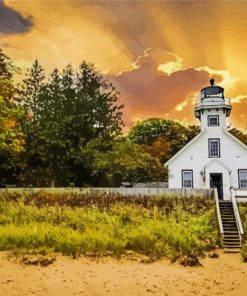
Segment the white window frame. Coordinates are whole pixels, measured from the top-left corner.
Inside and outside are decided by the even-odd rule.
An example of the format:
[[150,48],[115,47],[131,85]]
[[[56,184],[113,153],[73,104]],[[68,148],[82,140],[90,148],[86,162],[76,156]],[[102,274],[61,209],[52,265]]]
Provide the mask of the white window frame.
[[[211,127],[218,126],[219,126],[219,115],[208,115],[208,126],[213,126]],[[211,121],[212,119],[216,119],[216,122],[212,123]]]
[[[238,172],[239,184],[239,188],[242,189],[247,189],[247,169],[239,169]],[[244,173],[246,176],[243,178],[241,178],[241,173]]]
[[[222,157],[219,155],[221,154],[220,151],[220,139],[218,138],[211,138],[209,139],[208,140],[208,150],[209,158],[218,158]],[[214,144],[217,143],[217,146]]]
[[[193,170],[182,170],[182,188],[193,188]],[[190,178],[186,178],[185,176],[187,173],[187,177],[189,172],[190,174]]]

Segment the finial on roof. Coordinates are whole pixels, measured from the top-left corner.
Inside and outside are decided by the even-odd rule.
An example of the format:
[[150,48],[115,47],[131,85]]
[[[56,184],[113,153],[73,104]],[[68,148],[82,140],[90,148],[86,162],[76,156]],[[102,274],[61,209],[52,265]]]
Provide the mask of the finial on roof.
[[210,79],[210,82],[211,86],[215,86],[214,85],[215,80],[214,79]]

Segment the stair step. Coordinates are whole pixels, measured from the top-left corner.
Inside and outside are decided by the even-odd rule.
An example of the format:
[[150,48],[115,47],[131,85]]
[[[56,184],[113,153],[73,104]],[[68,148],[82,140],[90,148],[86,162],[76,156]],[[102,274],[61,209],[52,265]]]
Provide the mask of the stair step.
[[227,209],[228,210],[224,209],[220,209],[220,212],[223,213],[229,214],[233,214],[233,210]]
[[239,244],[224,244],[223,242],[223,247],[226,248],[241,248],[241,245]]
[[234,240],[225,240],[224,238],[223,243],[223,245],[240,245],[240,239]]
[[222,210],[221,208],[220,212],[221,214],[225,214],[234,215],[234,213],[231,209],[231,211],[229,210],[225,211],[227,210]]
[[225,233],[223,234],[227,234],[232,235],[230,234],[238,235],[238,231],[227,230],[223,232]]
[[227,216],[221,215],[222,219],[228,220],[229,218],[230,220],[233,219],[235,220],[235,216]]
[[238,229],[236,224],[227,223],[223,223],[226,228],[231,228]]
[[240,253],[241,252],[241,248],[229,249],[225,248],[227,249],[224,249],[224,253]]
[[226,228],[230,228],[238,230],[237,225],[236,224],[232,224],[228,223],[227,224],[223,223],[223,228],[226,227]]

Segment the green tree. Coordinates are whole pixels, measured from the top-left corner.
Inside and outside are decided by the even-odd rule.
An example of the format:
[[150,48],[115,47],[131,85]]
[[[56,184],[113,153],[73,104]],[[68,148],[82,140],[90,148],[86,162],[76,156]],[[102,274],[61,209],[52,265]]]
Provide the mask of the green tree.
[[241,141],[246,145],[247,145],[247,135],[246,131],[242,131],[242,130],[235,128],[231,128],[233,129],[229,130],[229,132]]
[[172,156],[171,151],[171,145],[167,140],[162,137],[160,137],[148,144],[144,144],[138,145],[140,151],[145,152],[156,158],[163,164]]
[[[199,127],[192,125],[186,126],[176,121],[157,118],[152,118],[137,123],[129,132],[129,138],[133,143],[141,145],[142,149],[146,147],[146,151],[154,155],[158,152],[155,152],[155,141],[161,141],[164,147],[166,146],[166,155],[162,155],[162,162],[166,161],[168,159],[175,154],[200,132]],[[153,152],[151,151],[153,148]]]
[[20,122],[24,115],[23,109],[18,105],[15,99],[15,95],[17,90],[13,83],[13,76],[17,69],[13,65],[11,60],[0,49],[0,187],[17,182],[18,172],[19,171],[18,164],[18,157],[21,151],[23,151],[24,141],[24,137],[21,129]]
[[40,184],[47,182],[47,178],[60,185],[66,185],[70,182],[74,182],[78,187],[84,184],[85,175],[89,175],[80,156],[81,151],[89,141],[98,137],[102,137],[108,142],[121,132],[122,120],[122,114],[121,110],[123,107],[119,102],[119,95],[111,84],[105,81],[96,71],[93,65],[83,62],[77,71],[69,65],[60,72],[56,68],[47,80],[44,77],[43,70],[36,61],[27,77],[24,81],[21,94],[21,101],[24,101],[26,112],[30,114],[30,120],[24,123],[24,129],[29,143],[27,148],[29,163],[32,168],[30,171],[32,176],[36,175]]
[[93,166],[92,177],[98,179],[98,185],[119,187],[122,182],[130,182],[132,185],[138,182],[166,181],[167,177],[167,172],[163,165],[155,158],[144,152],[141,152],[136,145],[129,141],[123,140],[116,141],[111,149],[102,153],[94,148],[95,143],[90,143],[87,148],[93,157],[91,159]]

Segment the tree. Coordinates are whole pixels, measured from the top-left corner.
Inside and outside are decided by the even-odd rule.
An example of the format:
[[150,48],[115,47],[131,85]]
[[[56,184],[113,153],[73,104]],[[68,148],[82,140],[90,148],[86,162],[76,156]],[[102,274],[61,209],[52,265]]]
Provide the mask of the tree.
[[[22,86],[21,99],[24,103],[25,109],[31,116],[29,121],[24,123],[24,129],[29,143],[28,152],[29,164],[33,167],[32,172],[32,176],[37,172],[36,176],[48,177],[59,185],[65,185],[72,181],[78,186],[83,185],[83,177],[86,170],[80,156],[81,150],[90,141],[98,137],[102,137],[108,142],[121,132],[122,120],[122,114],[121,110],[123,107],[119,102],[119,96],[114,87],[103,79],[96,71],[93,65],[83,62],[77,71],[69,65],[60,72],[56,68],[48,79],[44,79],[43,70],[36,61],[32,68]],[[41,183],[45,181],[40,180]]]
[[18,174],[18,157],[21,151],[23,151],[24,141],[24,136],[21,129],[20,122],[24,115],[23,109],[19,106],[15,100],[14,94],[16,94],[17,90],[13,83],[13,76],[17,69],[13,65],[11,60],[0,49],[0,186],[2,187],[8,184],[12,183],[17,182]]
[[138,123],[130,130],[129,134],[129,138],[133,143],[141,145],[141,150],[146,149],[145,151],[149,152],[153,155],[157,154],[157,146],[163,146],[164,152],[166,151],[166,155],[159,156],[163,163],[165,161],[175,154],[181,149],[192,139],[198,134],[200,130],[199,127],[192,125],[186,126],[176,121],[157,118],[152,118]]
[[[167,179],[167,174],[166,170],[162,164],[155,158],[151,156],[147,153],[141,152],[136,145],[129,141],[124,140],[120,140],[115,142],[111,150],[109,150],[106,152],[95,152],[93,160],[93,170],[92,177],[96,177],[99,181],[99,185],[108,186],[112,186],[116,187],[120,186],[122,182],[128,182],[132,184],[139,182],[163,181]],[[92,145],[90,145],[89,149],[92,154]]]
[[172,156],[171,153],[171,145],[167,140],[162,137],[159,137],[149,144],[144,144],[138,145],[140,151],[145,152],[156,158],[163,164]]
[[247,133],[243,131],[236,128],[231,128],[233,129],[229,130],[229,132],[241,141],[246,145],[247,145]]

